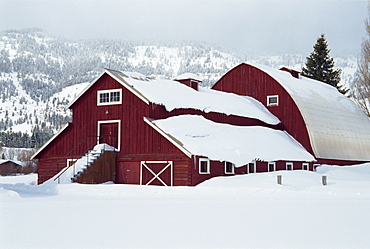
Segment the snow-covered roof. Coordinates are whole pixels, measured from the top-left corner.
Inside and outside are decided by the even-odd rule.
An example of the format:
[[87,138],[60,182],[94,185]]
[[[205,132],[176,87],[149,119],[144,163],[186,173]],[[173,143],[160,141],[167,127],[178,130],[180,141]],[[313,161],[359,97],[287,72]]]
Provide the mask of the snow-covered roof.
[[6,160],[0,159],[0,165],[4,164],[8,162],[11,162],[20,166],[24,166],[24,163],[20,161],[12,160]]
[[275,69],[262,65],[254,63],[247,63],[250,65],[260,69],[276,80],[292,97],[300,111],[306,124],[313,150],[317,158],[323,158],[345,160],[370,161],[370,121],[363,111],[347,97],[339,93],[336,88],[324,83],[304,77],[294,78],[287,72]]
[[216,161],[226,161],[234,163],[237,166],[242,166],[254,160],[273,161],[283,160],[290,161],[313,161],[316,159],[310,154],[292,137],[287,132],[264,127],[254,126],[235,126],[227,124],[222,124],[211,121],[201,116],[193,115],[183,115],[152,121],[151,122],[170,137],[177,140],[172,142],[179,144],[187,151],[194,155],[200,155]]
[[191,73],[183,73],[185,74],[181,74],[175,77],[174,80],[181,80],[192,79],[198,81],[202,81],[202,80],[198,75]]
[[251,97],[241,96],[231,93],[227,93],[199,87],[197,91],[187,86],[176,81],[160,79],[154,80],[149,79],[144,76],[139,77],[134,73],[122,72],[111,70],[106,70],[109,74],[144,101],[164,105],[167,111],[171,111],[178,108],[185,108],[201,110],[207,113],[210,112],[215,112],[257,119],[269,124],[275,125],[280,123],[279,119],[268,111],[260,102]]

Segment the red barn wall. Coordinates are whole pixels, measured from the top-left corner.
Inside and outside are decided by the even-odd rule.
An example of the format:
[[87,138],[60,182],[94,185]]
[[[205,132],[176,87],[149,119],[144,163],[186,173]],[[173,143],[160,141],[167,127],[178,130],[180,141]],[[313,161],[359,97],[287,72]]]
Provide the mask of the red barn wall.
[[[279,83],[266,73],[252,66],[245,64],[241,64],[230,71],[221,78],[211,89],[227,92],[235,93],[241,95],[251,96],[259,101],[267,107],[269,111],[279,118],[283,125],[282,126],[285,130],[304,146],[308,152],[313,153],[305,123],[299,110],[292,98]],[[279,106],[267,106],[267,95],[279,95]]]
[[[48,179],[53,176],[66,166],[66,158],[63,158],[68,152],[78,144],[89,136],[94,136],[87,140],[91,143],[90,149],[95,145],[98,133],[98,121],[117,120],[121,120],[121,134],[120,139],[121,143],[120,150],[117,154],[117,167],[116,178],[117,182],[122,183],[127,182],[126,175],[128,165],[130,165],[131,174],[136,176],[129,179],[136,179],[140,168],[140,161],[159,160],[174,161],[174,185],[188,185],[189,181],[188,166],[190,161],[188,157],[165,138],[143,121],[143,117],[149,117],[149,105],[145,103],[115,80],[105,73],[100,79],[83,94],[71,107],[73,114],[73,122],[36,157],[39,159],[39,167],[40,183]],[[122,104],[114,105],[97,106],[97,90],[122,89]],[[78,148],[74,154],[74,157],[83,155],[87,149],[88,145],[87,142],[82,144]],[[58,165],[50,170],[50,167],[60,160],[62,162]],[[139,184],[139,180],[134,183]],[[139,165],[134,167],[131,165]],[[48,174],[44,175],[46,171]]]
[[[224,162],[211,161],[211,174],[199,174],[199,157],[190,158],[173,144],[144,121],[143,117],[162,118],[184,114],[193,114],[202,115],[217,122],[239,125],[267,125],[258,120],[215,113],[205,113],[196,110],[178,109],[168,112],[162,106],[145,103],[134,94],[108,75],[104,73],[71,107],[73,114],[73,122],[36,157],[39,161],[39,184],[53,176],[66,166],[67,158],[82,156],[85,151],[95,145],[98,133],[98,121],[121,120],[121,128],[120,139],[121,143],[120,150],[117,154],[117,159],[115,179],[116,183],[140,184],[140,161],[173,161],[173,184],[177,186],[196,185],[215,176],[229,175],[224,172]],[[242,67],[230,74],[225,75],[218,84],[221,90],[233,85],[240,85],[240,89],[230,88],[230,92],[246,91],[250,88],[253,89],[252,84],[264,85],[265,94],[277,94],[276,91],[282,91],[279,95],[280,103],[292,101],[283,94],[285,94],[270,78],[258,73],[255,69]],[[97,106],[97,90],[122,89],[122,104],[113,105]],[[254,78],[260,78],[262,83],[254,82],[250,83],[246,82],[243,87],[238,81],[236,76],[245,75],[249,72]],[[92,136],[77,148],[76,152],[66,158],[62,157],[88,136]],[[267,172],[267,163],[257,162],[257,172]],[[264,103],[265,95],[255,92],[253,97]],[[235,174],[243,174],[247,172],[245,166],[235,169]],[[294,111],[295,104],[291,110],[284,110],[282,114]],[[57,166],[50,169],[57,161],[62,162]],[[278,108],[275,112],[281,120]],[[277,169],[280,169],[280,164],[277,164]],[[239,84],[232,84],[235,80]],[[284,164],[281,169],[286,169]],[[268,84],[272,84],[271,90]]]
[[240,126],[261,126],[268,127],[276,129],[282,129],[281,124],[273,125],[268,124],[260,120],[252,118],[233,115],[227,115],[223,113],[210,112],[206,113],[199,110],[191,109],[175,109],[171,111],[167,111],[163,105],[159,105],[150,103],[151,105],[149,117],[153,119],[164,119],[169,117],[182,115],[186,114],[195,115],[199,115],[204,117],[209,120],[219,123],[223,123],[228,124]]

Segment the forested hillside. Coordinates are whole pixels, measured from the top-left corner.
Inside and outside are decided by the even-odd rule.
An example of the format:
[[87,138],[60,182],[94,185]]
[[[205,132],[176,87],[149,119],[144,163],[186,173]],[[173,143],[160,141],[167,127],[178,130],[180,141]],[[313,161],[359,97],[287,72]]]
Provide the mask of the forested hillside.
[[[70,114],[66,107],[69,102],[90,82],[95,78],[106,68],[128,71],[135,71],[150,76],[161,78],[173,78],[181,73],[190,72],[197,74],[203,79],[203,86],[210,86],[218,80],[222,75],[245,59],[275,67],[283,65],[293,67],[298,69],[304,64],[306,55],[298,54],[286,54],[275,56],[251,56],[236,54],[211,44],[191,41],[185,42],[165,42],[143,41],[138,42],[117,40],[81,40],[75,41],[53,36],[39,29],[28,29],[26,30],[11,30],[0,32],[0,142],[6,146],[25,147],[39,147],[66,123],[71,119]],[[342,84],[349,85],[356,69],[356,58],[348,57],[336,58],[336,66],[343,69]]]

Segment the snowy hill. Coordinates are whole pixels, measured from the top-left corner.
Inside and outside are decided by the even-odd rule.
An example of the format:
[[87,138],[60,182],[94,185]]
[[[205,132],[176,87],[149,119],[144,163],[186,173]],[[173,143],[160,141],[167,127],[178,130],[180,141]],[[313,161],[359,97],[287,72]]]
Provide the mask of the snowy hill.
[[[11,177],[0,177],[0,232],[1,246],[5,248],[285,248],[369,248],[370,240],[370,215],[368,211],[370,203],[370,164],[343,167],[333,166],[320,166],[317,172],[301,171],[282,171],[225,177],[213,178],[195,187],[168,187],[103,184],[97,185],[69,184],[46,184],[34,186],[37,175]],[[322,186],[322,175],[327,175],[328,185]],[[277,174],[282,175],[282,185],[276,184]]]
[[[106,68],[139,72],[148,76],[159,78],[173,78],[180,74],[190,72],[196,74],[203,79],[203,86],[212,86],[222,75],[245,59],[273,67],[288,66],[299,69],[304,65],[306,55],[289,53],[276,56],[256,56],[250,57],[225,50],[214,45],[198,42],[154,42],[146,41],[136,42],[112,40],[87,40],[73,41],[53,36],[39,29],[29,29],[25,30],[12,30],[0,32],[0,141],[8,146],[34,147],[42,144],[72,118],[66,106],[82,89]],[[340,57],[335,57],[336,65],[343,70],[342,83],[349,87],[356,68],[356,58],[352,56]],[[9,144],[9,136],[21,138]],[[29,141],[25,144],[16,143],[21,140]]]

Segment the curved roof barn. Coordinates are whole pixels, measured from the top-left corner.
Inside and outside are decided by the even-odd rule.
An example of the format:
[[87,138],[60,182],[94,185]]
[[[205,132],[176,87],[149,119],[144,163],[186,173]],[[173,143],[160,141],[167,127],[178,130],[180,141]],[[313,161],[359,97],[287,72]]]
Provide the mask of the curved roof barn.
[[[323,159],[349,161],[370,161],[370,120],[357,105],[348,98],[338,92],[336,88],[324,83],[304,77],[294,75],[285,68],[281,70],[274,69],[266,66],[252,63],[243,63],[230,71],[216,83],[213,89],[251,96],[266,104],[271,112],[277,116],[287,128],[288,131],[309,150],[313,152],[316,158]],[[269,96],[277,96],[276,100],[278,104],[269,106],[268,100]],[[306,141],[301,141],[305,139],[305,135],[299,133],[306,133]],[[237,86],[238,84],[245,85],[240,87]]]

